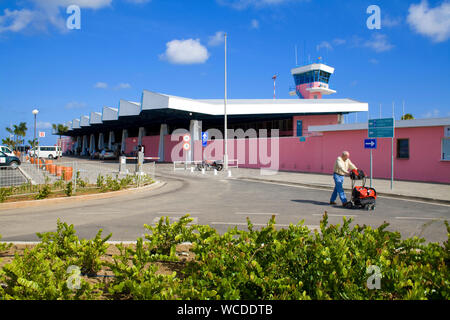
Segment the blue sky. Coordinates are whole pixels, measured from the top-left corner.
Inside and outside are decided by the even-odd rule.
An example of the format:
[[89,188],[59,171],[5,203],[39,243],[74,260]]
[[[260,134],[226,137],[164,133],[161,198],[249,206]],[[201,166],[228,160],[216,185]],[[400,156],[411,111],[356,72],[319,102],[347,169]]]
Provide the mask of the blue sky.
[[[7,137],[4,127],[23,121],[28,123],[30,139],[33,131],[33,108],[39,108],[38,120],[40,131],[46,131],[48,137],[40,143],[54,144],[55,138],[50,136],[50,124],[68,121],[92,111],[101,111],[103,106],[117,106],[120,98],[138,102],[143,89],[194,98],[223,98],[223,31],[228,33],[229,98],[273,98],[272,76],[278,73],[277,98],[289,98],[289,88],[294,84],[289,70],[295,66],[295,46],[298,46],[299,64],[321,57],[336,69],[329,86],[338,91],[332,98],[350,98],[370,103],[371,117],[378,117],[381,103],[383,116],[390,116],[395,101],[397,118],[401,116],[401,104],[405,101],[406,111],[418,118],[450,116],[449,65],[450,1],[393,0],[389,1],[291,0],[24,0],[15,1],[0,0],[0,138]],[[81,9],[81,30],[68,30],[66,7],[76,3]],[[370,15],[366,11],[370,5],[378,5],[381,10],[381,29],[369,30],[366,23]],[[358,120],[367,121],[367,114],[360,114]],[[353,114],[348,120],[355,121]]]

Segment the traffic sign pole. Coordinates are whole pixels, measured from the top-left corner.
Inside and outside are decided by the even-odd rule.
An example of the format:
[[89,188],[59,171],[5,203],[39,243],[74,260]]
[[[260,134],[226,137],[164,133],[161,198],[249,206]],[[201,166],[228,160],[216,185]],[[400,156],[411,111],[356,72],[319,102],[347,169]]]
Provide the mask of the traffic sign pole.
[[372,188],[373,166],[373,149],[370,149],[370,187]]

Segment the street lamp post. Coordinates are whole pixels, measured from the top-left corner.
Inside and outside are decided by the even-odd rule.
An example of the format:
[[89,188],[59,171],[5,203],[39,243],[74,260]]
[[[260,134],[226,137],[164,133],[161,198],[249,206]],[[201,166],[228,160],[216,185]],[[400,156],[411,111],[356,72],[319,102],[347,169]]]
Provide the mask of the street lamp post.
[[224,97],[224,169],[228,171],[228,159],[227,132],[227,33],[224,34],[225,48],[225,76]]
[[36,145],[37,147],[36,138],[36,123],[37,115],[39,112],[40,111],[36,109],[35,108],[32,112],[34,116],[34,137],[33,144],[34,142],[35,155],[36,153]]

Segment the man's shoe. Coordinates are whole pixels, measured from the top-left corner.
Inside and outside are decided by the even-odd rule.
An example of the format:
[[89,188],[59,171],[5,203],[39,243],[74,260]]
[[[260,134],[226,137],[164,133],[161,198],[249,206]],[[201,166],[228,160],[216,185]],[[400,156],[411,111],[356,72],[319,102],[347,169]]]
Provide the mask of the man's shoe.
[[330,201],[330,205],[336,205],[337,203],[333,201]]

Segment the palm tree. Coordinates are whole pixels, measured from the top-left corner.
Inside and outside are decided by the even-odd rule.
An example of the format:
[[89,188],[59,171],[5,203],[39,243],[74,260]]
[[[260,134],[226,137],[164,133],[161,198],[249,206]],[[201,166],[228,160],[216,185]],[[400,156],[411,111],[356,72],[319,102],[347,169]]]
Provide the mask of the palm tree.
[[15,149],[16,145],[15,141],[10,138],[5,138],[7,139],[2,139],[2,144],[7,146],[11,148],[13,150]]
[[414,118],[414,116],[412,114],[408,113],[406,114],[403,116],[402,116],[401,120],[413,120]]
[[16,149],[17,146],[24,143],[24,139],[22,139],[26,136],[26,132],[28,129],[25,122],[22,122],[18,124],[20,125],[14,125],[10,128],[6,128],[6,131],[12,135],[14,139],[8,138],[4,140],[3,139],[3,143],[9,145],[7,146],[11,146],[12,149]]
[[37,145],[37,137],[36,139],[30,140],[28,140],[28,144],[30,145],[32,149]]
[[55,132],[59,137],[59,141],[61,142],[62,137],[69,129],[68,127],[62,124],[52,124],[52,127]]

